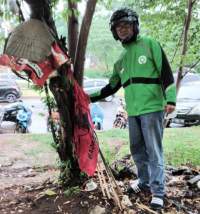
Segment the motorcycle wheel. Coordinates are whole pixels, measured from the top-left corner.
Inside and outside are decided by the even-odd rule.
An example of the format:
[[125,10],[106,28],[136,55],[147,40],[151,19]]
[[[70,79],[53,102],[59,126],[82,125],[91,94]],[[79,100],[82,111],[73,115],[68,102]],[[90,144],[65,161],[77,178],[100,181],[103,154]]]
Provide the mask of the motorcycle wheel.
[[16,125],[16,132],[19,133],[27,133],[29,131],[27,129],[18,125]]
[[102,128],[100,123],[97,123],[95,126],[96,131],[97,130],[101,130]]

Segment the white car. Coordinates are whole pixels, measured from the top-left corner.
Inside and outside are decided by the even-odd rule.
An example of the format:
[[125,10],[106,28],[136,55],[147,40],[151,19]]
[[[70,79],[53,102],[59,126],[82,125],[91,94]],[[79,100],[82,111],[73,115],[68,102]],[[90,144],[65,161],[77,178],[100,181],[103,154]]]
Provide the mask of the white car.
[[175,117],[171,119],[171,122],[177,124],[181,124],[179,125],[185,126],[200,125],[200,81],[191,81],[193,82],[188,82],[183,84],[180,88],[178,93],[176,106]]
[[[196,81],[200,81],[200,74],[199,73],[195,73],[187,72],[183,77],[183,79],[181,81],[181,85],[183,85],[190,82]],[[176,82],[178,74],[176,73],[173,74],[175,81]]]
[[[109,81],[107,80],[109,79],[96,79],[88,78],[84,78],[83,84],[83,88],[85,92],[89,95],[95,92],[100,91],[103,87],[107,85]],[[114,96],[115,95],[112,95],[110,96],[104,99],[106,100],[104,101],[108,101],[108,102],[112,101],[112,100]]]

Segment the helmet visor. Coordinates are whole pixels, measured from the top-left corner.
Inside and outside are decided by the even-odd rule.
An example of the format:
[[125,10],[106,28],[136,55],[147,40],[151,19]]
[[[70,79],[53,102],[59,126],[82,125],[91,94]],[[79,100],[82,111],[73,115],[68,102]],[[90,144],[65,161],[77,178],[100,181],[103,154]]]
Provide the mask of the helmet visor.
[[113,28],[116,27],[118,24],[122,22],[131,23],[137,22],[137,18],[133,16],[129,16],[129,17],[126,16],[121,18],[120,19],[111,21],[110,25],[112,29]]

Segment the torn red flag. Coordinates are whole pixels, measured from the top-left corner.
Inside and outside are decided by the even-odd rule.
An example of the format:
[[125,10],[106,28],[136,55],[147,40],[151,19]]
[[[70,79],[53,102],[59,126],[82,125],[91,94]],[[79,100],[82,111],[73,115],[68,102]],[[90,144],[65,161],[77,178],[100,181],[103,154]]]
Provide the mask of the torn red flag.
[[[99,150],[90,113],[89,106],[89,98],[87,94],[82,89],[74,78],[73,73],[70,66],[67,66],[67,78],[69,78],[72,85],[74,97],[74,116],[73,121],[74,123],[73,128],[74,126],[73,138],[74,152],[78,160],[79,168],[88,175],[91,176],[95,173],[98,157],[98,150]],[[5,54],[0,56],[0,64],[9,67],[20,75],[20,73],[25,72],[28,76],[35,84],[39,86],[43,86],[46,81],[53,72],[62,65],[70,61],[69,56],[59,47],[57,43],[53,43],[51,50],[51,55],[44,61],[37,63],[31,62],[26,59],[17,59],[16,57],[5,55]]]

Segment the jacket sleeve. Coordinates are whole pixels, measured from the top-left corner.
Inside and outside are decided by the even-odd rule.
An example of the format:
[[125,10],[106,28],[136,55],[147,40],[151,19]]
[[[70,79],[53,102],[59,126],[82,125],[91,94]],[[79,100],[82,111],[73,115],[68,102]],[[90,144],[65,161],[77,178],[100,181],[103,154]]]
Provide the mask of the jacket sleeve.
[[91,102],[95,102],[99,100],[103,99],[117,92],[121,86],[121,80],[119,74],[120,69],[121,71],[121,60],[118,60],[114,65],[113,72],[111,78],[109,79],[109,83],[99,91],[96,92],[90,95],[90,98]]
[[155,41],[153,45],[157,47],[152,48],[153,59],[156,67],[160,75],[159,76],[161,82],[161,86],[163,91],[164,96],[166,100],[167,104],[176,105],[176,86],[175,86],[173,74],[169,63],[164,51],[160,45],[160,44],[156,42]]

